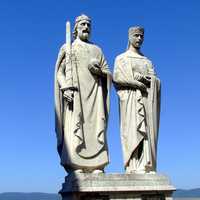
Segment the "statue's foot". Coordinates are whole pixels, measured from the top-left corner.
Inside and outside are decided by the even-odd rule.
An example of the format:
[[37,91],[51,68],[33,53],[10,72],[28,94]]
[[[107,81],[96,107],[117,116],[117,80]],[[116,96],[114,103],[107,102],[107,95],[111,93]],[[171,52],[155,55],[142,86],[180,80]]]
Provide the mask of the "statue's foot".
[[156,172],[154,171],[149,171],[148,174],[156,174]]
[[83,173],[83,170],[81,169],[77,169],[72,172],[74,174],[78,174]]
[[148,173],[144,170],[139,170],[134,172],[137,174],[143,174]]
[[126,173],[129,174],[143,174],[148,173],[144,170],[126,170]]
[[128,174],[143,174],[148,173],[144,170],[131,170],[126,172]]
[[104,171],[99,169],[94,170],[92,173],[95,174],[99,174],[104,173]]

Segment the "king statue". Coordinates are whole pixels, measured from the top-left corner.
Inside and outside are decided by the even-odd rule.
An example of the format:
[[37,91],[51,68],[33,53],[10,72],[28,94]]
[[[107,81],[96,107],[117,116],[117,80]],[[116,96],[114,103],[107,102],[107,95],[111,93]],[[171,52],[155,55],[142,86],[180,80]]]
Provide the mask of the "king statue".
[[70,24],[67,22],[67,41],[61,48],[58,55],[55,72],[55,108],[56,120],[57,148],[61,161],[61,165],[65,168],[68,173],[102,173],[109,161],[108,156],[108,151],[106,139],[106,133],[109,109],[109,95],[111,76],[108,66],[101,49],[89,41],[91,29],[91,19],[85,15],[76,17],[73,35],[74,39],[71,44],[70,31]]

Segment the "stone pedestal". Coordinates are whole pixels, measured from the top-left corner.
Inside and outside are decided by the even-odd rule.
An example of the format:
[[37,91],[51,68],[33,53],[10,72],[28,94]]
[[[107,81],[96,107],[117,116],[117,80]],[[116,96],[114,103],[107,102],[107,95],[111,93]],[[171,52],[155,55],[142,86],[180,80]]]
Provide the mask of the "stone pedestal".
[[126,200],[172,200],[172,193],[175,189],[170,183],[169,179],[166,176],[157,174],[74,174],[66,177],[61,189],[60,193],[62,197],[62,200]]

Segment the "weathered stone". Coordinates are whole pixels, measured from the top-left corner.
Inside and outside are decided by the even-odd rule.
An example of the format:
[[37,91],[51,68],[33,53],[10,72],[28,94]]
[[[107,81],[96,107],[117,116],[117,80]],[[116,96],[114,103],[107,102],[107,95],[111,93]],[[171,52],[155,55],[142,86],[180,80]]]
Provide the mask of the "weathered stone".
[[67,176],[60,192],[64,200],[76,200],[89,199],[87,200],[94,199],[129,199],[152,200],[166,200],[167,198],[171,198],[172,193],[175,189],[170,183],[169,179],[165,175],[151,174],[91,174],[80,174]]
[[98,173],[103,172],[104,168],[109,162],[106,138],[106,133],[109,108],[109,95],[111,76],[107,63],[101,50],[99,47],[89,42],[89,38],[91,29],[91,19],[85,15],[82,15],[76,18],[74,30],[74,40],[71,45],[70,37],[69,22],[67,26],[67,42],[61,47],[56,64],[55,77],[55,100],[56,122],[56,127],[58,150],[61,160],[61,164],[69,174],[75,171],[84,172],[91,172]]
[[91,19],[84,14],[76,18],[74,30],[74,40],[71,45],[69,22],[67,26],[67,43],[61,47],[56,66],[55,77],[56,130],[58,142],[58,151],[61,159],[61,163],[69,174],[65,179],[60,192],[63,200],[172,200],[172,193],[175,189],[171,184],[168,178],[163,175],[156,174],[156,164],[157,142],[159,124],[160,104],[160,82],[156,75],[151,61],[144,56],[140,51],[140,47],[143,41],[144,29],[140,27],[132,27],[129,31],[129,39],[128,50],[116,58],[114,74],[114,81],[120,101],[121,127],[121,132],[122,144],[126,174],[103,174],[104,168],[108,161],[108,155],[106,138],[105,134],[106,130],[109,108],[109,94],[111,75],[101,49],[95,45],[89,42]]
[[121,137],[124,161],[124,166],[127,173],[142,173],[155,172],[156,170],[157,144],[159,123],[160,107],[160,82],[156,75],[151,61],[140,52],[140,46],[142,45],[144,34],[144,29],[140,27],[131,27],[129,30],[129,37],[128,50],[124,53],[121,54],[116,58],[113,78],[119,98],[120,110],[120,117]]

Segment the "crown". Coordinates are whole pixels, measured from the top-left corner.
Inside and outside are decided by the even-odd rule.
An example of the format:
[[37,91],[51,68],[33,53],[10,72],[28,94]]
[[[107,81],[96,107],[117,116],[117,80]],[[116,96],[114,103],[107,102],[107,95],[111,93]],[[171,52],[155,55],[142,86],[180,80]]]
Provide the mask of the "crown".
[[91,19],[87,16],[84,14],[79,15],[81,16],[76,17],[75,22],[76,23],[77,23],[83,20],[87,20],[87,21],[91,22]]
[[139,26],[134,26],[136,27],[130,27],[128,32],[130,36],[131,35],[134,33],[144,34],[144,28]]

